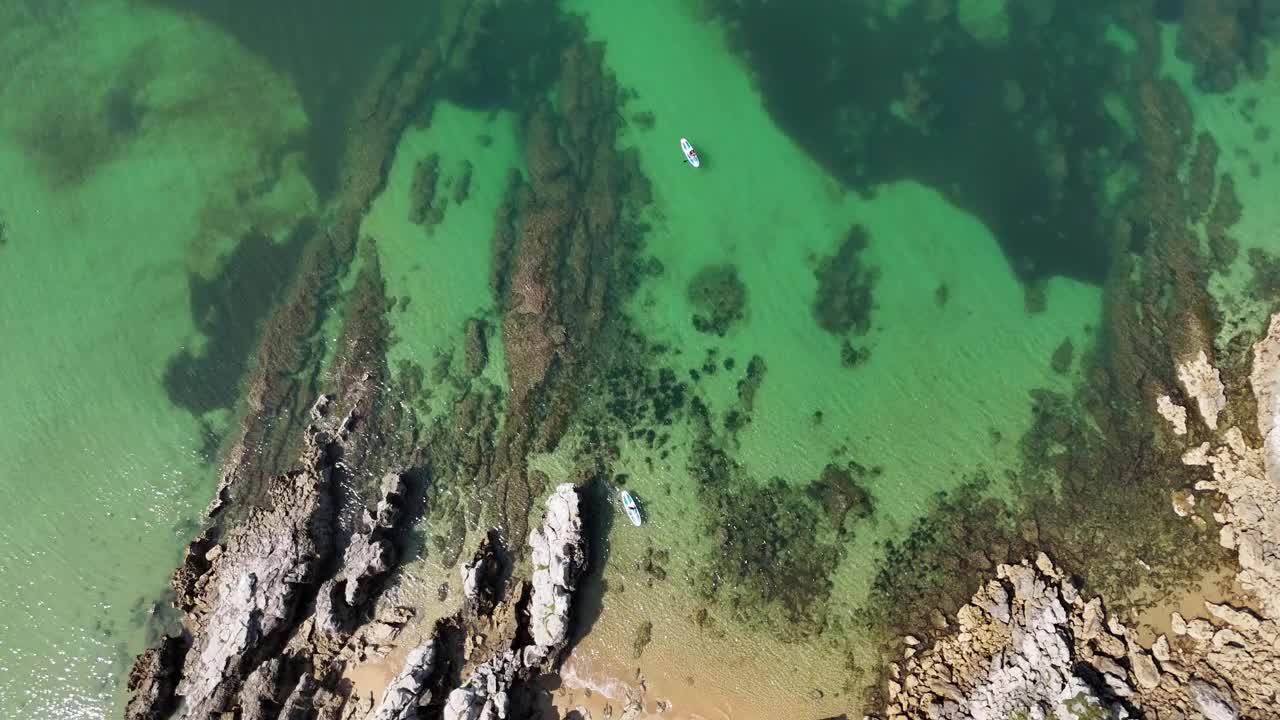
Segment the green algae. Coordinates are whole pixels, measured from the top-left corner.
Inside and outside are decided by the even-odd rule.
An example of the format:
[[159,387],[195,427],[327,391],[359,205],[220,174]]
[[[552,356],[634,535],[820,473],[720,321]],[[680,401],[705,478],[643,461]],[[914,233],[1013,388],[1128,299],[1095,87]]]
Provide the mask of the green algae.
[[814,314],[820,327],[835,335],[865,335],[871,330],[871,316],[875,308],[874,289],[880,273],[876,267],[863,264],[861,254],[869,245],[869,237],[865,228],[856,225],[850,229],[834,254],[821,259],[815,272],[818,284],[814,305]]
[[728,333],[734,324],[743,319],[747,310],[747,295],[746,288],[738,277],[732,265],[713,265],[700,270],[690,281],[687,292],[689,302],[695,311],[691,319],[692,326],[700,332],[723,337]]
[[[388,359],[396,373],[425,369],[448,358],[448,367],[465,365],[465,330],[468,319],[492,317],[496,307],[489,279],[493,271],[491,243],[496,227],[495,214],[505,198],[508,172],[518,164],[515,129],[511,116],[474,113],[442,100],[433,111],[430,128],[412,128],[401,136],[384,190],[374,202],[362,226],[362,233],[378,240],[378,253],[386,269],[387,293],[399,303],[390,316],[394,340]],[[437,170],[456,187],[465,176],[470,187],[465,202],[454,202],[449,211],[437,221],[429,237],[413,223],[418,162],[437,156],[441,170]],[[444,372],[445,379],[419,385],[414,396],[419,419],[425,423],[443,414],[457,395],[465,373]],[[503,346],[492,337],[497,325],[491,322],[483,324],[489,351],[483,374],[485,381],[505,385]],[[490,142],[478,147],[474,145],[482,130]]]

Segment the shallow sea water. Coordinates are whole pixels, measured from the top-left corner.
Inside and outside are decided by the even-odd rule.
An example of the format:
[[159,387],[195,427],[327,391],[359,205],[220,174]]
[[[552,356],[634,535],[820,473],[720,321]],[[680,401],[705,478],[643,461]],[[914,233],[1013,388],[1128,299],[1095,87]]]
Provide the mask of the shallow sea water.
[[[991,495],[1017,501],[1008,477],[1022,461],[1018,441],[1032,426],[1031,390],[1072,391],[1103,316],[1103,290],[1089,271],[1047,272],[1030,291],[1028,265],[1009,246],[962,188],[910,176],[852,182],[776,104],[735,27],[703,2],[609,3],[563,0],[556,11],[581,15],[587,37],[604,45],[605,64],[628,94],[622,139],[652,187],[644,249],[663,269],[640,284],[623,313],[645,341],[675,349],[658,360],[685,381],[713,352],[717,369],[688,384],[718,420],[738,404],[738,383],[755,355],[767,368],[748,423],[738,433],[715,432],[739,469],[740,493],[762,492],[773,477],[803,491],[832,463],[855,462],[880,469],[864,483],[875,510],[848,535],[817,537],[841,548],[829,578],[828,635],[789,638],[785,619],[746,618],[701,594],[724,539],[689,467],[698,449],[694,424],[677,418],[661,456],[639,439],[623,440],[613,468],[644,503],[645,527],[608,517],[582,632],[568,661],[562,706],[585,700],[584,687],[617,702],[644,677],[650,703],[670,699],[676,718],[820,716],[851,711],[858,673],[876,658],[857,622],[888,541],[901,539],[930,510],[930,499],[982,473],[992,478]],[[0,717],[92,719],[118,716],[127,666],[159,623],[150,616],[215,484],[219,444],[240,411],[239,382],[273,293],[236,300],[236,277],[270,285],[231,254],[253,236],[281,262],[279,284],[287,283],[290,234],[303,220],[323,217],[342,130],[338,118],[379,52],[395,40],[411,44],[436,11],[398,3],[383,15],[327,2],[309,26],[293,3],[273,14],[239,5],[187,14],[185,4],[107,0],[87,6],[0,0],[0,57],[8,69],[0,88],[0,377],[6,389],[0,401],[0,528]],[[476,316],[490,325],[488,381],[504,383],[490,243],[508,172],[524,167],[518,99],[457,91],[405,130],[359,234],[374,243],[386,282],[394,340],[387,357],[399,380],[405,360],[425,369],[462,359],[463,323]],[[1274,74],[1220,96],[1197,91],[1165,25],[1166,68],[1193,103],[1195,124],[1218,137],[1245,211],[1237,234],[1243,247],[1279,253],[1269,161],[1255,178],[1240,148],[1269,159],[1279,136],[1263,142],[1238,108],[1257,97],[1254,115],[1280,122]],[[857,224],[870,238],[857,260],[877,272],[866,332],[838,338],[814,320],[817,271]],[[721,337],[696,330],[688,285],[706,267],[731,265],[746,292],[743,316]],[[451,198],[439,223],[429,230],[409,220],[415,165],[434,153],[440,158],[440,193]],[[1253,273],[1241,258],[1210,287],[1242,325],[1260,310],[1243,289]],[[583,415],[557,452],[530,460],[555,481],[568,474],[597,416]],[[1093,240],[1047,234],[1044,263],[1059,262],[1072,241],[1086,254]],[[443,384],[417,411],[423,422],[442,416],[456,390]],[[697,171],[680,162],[677,139],[689,137],[706,160]],[[887,26],[914,5],[904,0],[871,14]],[[855,368],[841,364],[845,339],[870,352]],[[184,351],[201,360],[189,374],[174,374],[173,359]],[[465,162],[472,168],[465,200],[452,199]],[[1065,340],[1075,349],[1065,373],[1052,365]],[[639,654],[632,647],[645,622],[652,636]],[[987,172],[997,178],[1007,167],[994,157]],[[901,101],[874,111],[903,114]],[[657,551],[665,580],[651,570]]]

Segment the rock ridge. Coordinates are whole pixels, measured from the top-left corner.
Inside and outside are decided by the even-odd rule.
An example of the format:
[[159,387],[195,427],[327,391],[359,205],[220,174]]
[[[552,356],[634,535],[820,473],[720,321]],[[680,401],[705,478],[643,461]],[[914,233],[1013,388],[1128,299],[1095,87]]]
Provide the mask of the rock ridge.
[[[1254,346],[1250,380],[1262,446],[1252,446],[1239,426],[1218,428],[1218,420],[1227,408],[1225,386],[1203,351],[1179,369],[1179,377],[1212,439],[1184,452],[1183,463],[1209,468],[1213,478],[1197,481],[1194,491],[1216,497],[1221,545],[1237,552],[1236,584],[1247,593],[1239,605],[1204,601],[1204,616],[1188,619],[1175,612],[1171,618],[1172,635],[1160,635],[1147,648],[1124,622],[1106,612],[1102,598],[1087,598],[1047,555],[997,567],[996,574],[956,615],[955,630],[922,649],[915,638],[904,638],[903,660],[890,664],[883,691],[886,718],[1128,718],[1133,717],[1234,719],[1280,717],[1280,447],[1280,316],[1272,317],[1266,336]],[[1184,436],[1186,419],[1165,397],[1156,406],[1177,437]]]

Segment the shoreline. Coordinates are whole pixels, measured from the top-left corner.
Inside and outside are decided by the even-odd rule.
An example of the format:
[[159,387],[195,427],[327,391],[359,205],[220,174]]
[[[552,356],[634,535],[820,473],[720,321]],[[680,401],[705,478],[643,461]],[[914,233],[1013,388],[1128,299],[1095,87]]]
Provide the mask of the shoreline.
[[[764,357],[735,348],[734,357],[723,358],[713,349],[691,376],[718,374],[730,406],[712,407],[678,374],[687,358],[653,373],[643,343],[659,344],[625,314],[630,300],[642,308],[653,288],[637,292],[645,277],[631,270],[643,261],[641,236],[649,229],[634,208],[652,199],[635,151],[618,151],[618,97],[626,94],[608,72],[601,46],[578,39],[562,53],[556,105],[540,102],[513,122],[525,146],[527,175],[512,174],[493,214],[491,288],[498,308],[466,320],[464,351],[451,350],[430,369],[431,384],[451,386],[443,411],[424,378],[425,358],[404,359],[403,367],[390,367],[396,332],[387,315],[393,306],[403,312],[411,297],[389,298],[377,238],[363,239],[360,217],[382,188],[396,147],[395,137],[409,121],[411,105],[429,93],[432,81],[463,61],[428,50],[417,57],[392,53],[365,110],[383,113],[365,148],[354,152],[349,173],[354,188],[334,229],[356,277],[346,299],[337,355],[312,371],[325,389],[306,422],[301,411],[277,428],[264,417],[245,418],[245,439],[235,447],[210,512],[210,527],[193,541],[173,580],[186,629],[184,637],[168,638],[139,658],[130,685],[136,691],[130,717],[152,720],[177,705],[189,712],[315,712],[331,718],[410,717],[415,714],[472,717],[469,713],[523,711],[548,703],[563,710],[582,707],[627,718],[646,713],[665,713],[675,718],[822,716],[865,707],[885,709],[889,715],[911,716],[911,708],[939,707],[962,718],[965,702],[979,708],[1002,681],[987,650],[1004,642],[1011,627],[1031,630],[1055,656],[1074,653],[1120,685],[1103,685],[1067,666],[1051,668],[1062,687],[1103,704],[1126,691],[1157,708],[1168,699],[1157,692],[1165,666],[1189,672],[1210,657],[1187,641],[1168,639],[1184,625],[1217,639],[1218,631],[1272,621],[1260,608],[1237,603],[1216,613],[1207,602],[1230,597],[1214,590],[1214,576],[1173,598],[1184,611],[1200,605],[1213,617],[1163,618],[1168,607],[1156,606],[1148,628],[1126,629],[1120,621],[1079,596],[1081,591],[1047,555],[1030,552],[1041,548],[1038,526],[1017,528],[1018,537],[1007,543],[997,520],[991,535],[965,535],[967,524],[938,522],[926,492],[888,508],[887,499],[907,494],[903,479],[879,488],[882,499],[858,483],[882,473],[845,457],[849,445],[871,440],[854,431],[832,456],[804,451],[805,461],[823,469],[814,483],[814,472],[792,477],[788,453],[803,453],[797,443],[770,457],[759,478],[747,471],[748,463],[735,453],[741,441],[772,432],[776,425],[798,417],[805,428],[842,424],[807,401],[790,408],[791,397],[778,388],[803,385],[812,373],[774,363],[766,385]],[[623,612],[595,618],[589,635],[572,644],[567,623],[573,608],[594,602],[578,588],[584,557],[611,541],[607,530],[611,509],[586,498],[580,515],[576,497],[625,480],[629,470],[634,489],[644,482],[654,507],[689,508],[688,498],[672,492],[664,428],[686,401],[689,409],[688,449],[706,456],[674,472],[688,472],[695,505],[717,519],[709,529],[689,514],[681,527],[688,538],[710,537],[714,562],[696,567],[693,555],[668,557],[673,541],[650,543],[643,558],[631,547],[613,557],[641,564],[648,577],[627,578],[627,600],[621,600],[622,582],[610,591]],[[1043,436],[1025,433],[1044,457],[1023,456],[994,429],[972,424],[951,440],[955,448],[989,442],[989,456],[1044,464],[1031,470],[1050,474],[1071,464],[1060,449],[1092,438],[1079,428],[1094,418],[1062,396],[1040,387],[1030,414],[1036,422],[1048,418]],[[1214,304],[1198,290],[1179,287],[1172,310],[1159,319],[1172,347],[1125,326],[1105,328],[1128,343],[1117,363],[1121,375],[1134,369],[1123,365],[1147,351],[1186,350],[1202,338],[1201,313],[1211,313]],[[1254,434],[1245,425],[1244,436],[1222,434],[1205,408],[1227,403],[1215,396],[1187,403],[1197,390],[1188,385],[1165,404],[1186,414],[1198,408],[1207,427],[1196,426],[1192,436],[1207,441],[1183,464],[1211,466],[1215,474],[1227,474],[1255,459]],[[893,579],[903,583],[880,593],[891,608],[827,607],[838,567],[865,580],[882,567],[862,554],[842,565],[856,546],[848,534],[856,527],[863,541],[894,558]],[[603,382],[638,385],[609,396],[621,421],[597,435],[588,432],[581,448],[561,464],[535,462],[568,437],[585,405],[580,388]],[[876,681],[876,694],[866,704],[854,696],[880,668],[873,643],[861,643],[850,628],[865,621],[902,629],[922,609],[941,619],[931,634],[906,638],[892,650],[903,658]],[[447,574],[464,567],[463,592],[454,592],[460,578],[450,578],[439,594],[454,606],[451,612],[421,612],[421,605],[406,591],[400,555],[412,546],[410,538]],[[1024,357],[1029,376],[1039,383],[1042,366],[1052,364],[1054,388],[1075,390],[1076,369],[1071,338],[1088,337],[1092,329],[1066,337],[1048,360],[1044,341]],[[269,326],[306,345],[308,322],[289,318],[300,309],[311,316],[335,290],[302,285]],[[804,645],[785,646],[786,639],[734,633],[730,622],[717,623],[714,638],[690,634],[719,612],[779,623],[768,628],[803,636]],[[294,409],[307,402],[310,389],[287,379],[279,386],[263,380],[250,385],[251,406],[269,408],[281,399]],[[966,302],[929,279],[920,301],[940,318]],[[1154,281],[1180,280],[1175,271],[1198,257],[1192,232],[1170,240],[1173,270]],[[1153,301],[1122,284],[1108,289],[1114,313],[1147,310]],[[941,441],[907,421],[928,416],[904,412],[900,419],[915,442],[902,467]],[[1048,291],[1042,286],[1037,296],[1002,298],[1001,306],[1015,315],[1045,313]],[[1158,203],[1177,177],[1178,163],[1165,157],[1164,176],[1132,204]],[[912,410],[928,406],[933,385],[914,386],[912,376],[894,376],[905,394],[879,398],[900,403],[913,386]],[[483,28],[465,5],[457,30],[463,59]],[[609,365],[609,344],[637,336],[635,367]],[[987,508],[980,488],[965,504],[946,506],[946,489],[935,493],[939,505],[959,509],[960,521],[970,521]],[[639,451],[651,470],[646,477],[623,464],[628,432],[648,445]],[[1146,404],[1150,389],[1168,380],[1159,369],[1132,373],[1141,378],[1126,390]],[[836,262],[810,257],[791,256],[794,277],[823,285],[807,262],[821,268]],[[262,377],[291,367],[288,354],[264,344]],[[871,542],[873,524],[894,517],[895,508],[910,528],[890,522],[881,527],[901,541],[895,556],[890,543]],[[428,206],[435,202],[439,167],[425,160],[414,172],[414,182],[432,186]],[[863,268],[866,272],[826,280],[836,288],[852,282],[868,294],[879,270]],[[1088,565],[1111,563],[1111,582],[1124,572],[1115,568],[1136,552],[1126,544],[1110,557],[1092,555]],[[645,606],[644,593],[663,593],[678,586],[681,599]],[[1262,552],[1234,536],[1224,536],[1223,544],[1247,557]],[[1166,141],[1177,133],[1146,116],[1143,130]],[[679,289],[665,294],[674,318],[685,310]],[[956,625],[963,636],[981,627],[985,644],[952,639]],[[990,359],[977,347],[963,353],[977,367],[990,366]],[[887,332],[864,372],[886,361]],[[1146,430],[1144,421],[1115,423],[1126,443],[1133,429]],[[959,404],[983,405],[983,420],[990,420],[981,382],[972,383],[978,400]],[[953,479],[942,471],[921,474],[949,488]],[[703,594],[702,603],[683,603],[685,586]],[[1222,416],[1242,426],[1243,408],[1234,406]],[[261,617],[255,633],[240,633],[245,618]],[[1015,608],[1029,612],[1024,627],[1009,622]],[[1152,514],[1173,508],[1123,505],[1131,511]],[[854,609],[883,612],[873,622],[854,616]],[[956,596],[961,598],[960,615],[941,612]],[[1138,464],[1120,452],[1104,457],[1112,463]],[[1224,479],[1196,490],[1229,492]],[[856,256],[858,232],[850,229],[845,243]],[[849,344],[848,365],[868,361]],[[853,417],[865,408],[851,399],[844,409]],[[1053,601],[1042,605],[1027,588],[1037,588]],[[577,537],[566,545],[547,539],[562,533]],[[698,680],[694,682],[673,667],[695,668]],[[761,421],[752,427],[751,408],[758,401]],[[1201,364],[1192,369],[1196,377],[1215,376]],[[868,315],[850,320],[851,326],[872,325]],[[541,526],[535,520],[543,500],[548,503]],[[561,135],[589,141],[563,146]],[[839,657],[856,645],[863,657]],[[426,216],[443,214],[444,205],[432,205]],[[888,443],[899,428],[889,426],[883,436]],[[202,663],[224,668],[217,678]],[[734,361],[740,381],[727,380]],[[1061,646],[1051,636],[1066,637],[1074,644]],[[1048,505],[1048,509],[1067,514],[1068,506]],[[342,266],[322,277],[343,277]],[[1093,482],[1110,480],[1100,468]],[[1161,637],[1174,648],[1158,650]],[[573,527],[582,521],[590,528],[585,533]],[[1028,702],[1048,702],[1030,692]],[[559,685],[545,677],[560,672]],[[491,534],[482,541],[474,535],[480,530]],[[745,299],[735,312],[745,317]],[[994,251],[994,235],[983,236]],[[259,452],[260,447],[271,448],[271,458]],[[979,586],[970,601],[968,585]],[[876,516],[876,501],[887,502]],[[1156,664],[1154,686],[1149,661]],[[805,301],[795,306],[809,314]],[[1086,587],[1104,595],[1107,588]],[[937,388],[949,384],[936,376]],[[1004,290],[1019,289],[1012,280]],[[810,655],[813,663],[795,662]]]

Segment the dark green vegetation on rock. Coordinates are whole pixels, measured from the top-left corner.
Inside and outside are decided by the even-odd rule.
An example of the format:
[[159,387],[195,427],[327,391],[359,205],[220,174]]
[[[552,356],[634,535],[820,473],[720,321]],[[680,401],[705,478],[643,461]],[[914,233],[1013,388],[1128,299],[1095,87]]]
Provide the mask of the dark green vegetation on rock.
[[705,405],[697,403],[692,421],[700,428],[688,469],[697,487],[707,533],[715,539],[715,550],[701,571],[699,588],[707,600],[722,603],[736,621],[794,640],[820,633],[827,626],[832,588],[831,576],[843,555],[845,546],[834,538],[846,539],[854,523],[871,515],[874,500],[859,482],[873,472],[853,463],[846,466],[828,466],[815,484],[797,485],[776,477],[762,483],[753,480],[715,439]]
[[851,227],[835,253],[820,260],[815,271],[818,286],[813,308],[815,317],[820,327],[835,335],[865,335],[871,330],[871,315],[875,308],[873,293],[879,277],[879,269],[865,262],[861,256],[869,244],[870,238],[864,227],[856,225]]
[[1248,287],[1249,294],[1257,301],[1275,308],[1280,301],[1280,254],[1269,254],[1258,248],[1251,248],[1247,256],[1252,273]]
[[736,323],[744,319],[747,302],[747,289],[738,276],[735,266],[726,264],[705,266],[690,281],[687,292],[689,302],[695,310],[692,320],[693,327],[700,332],[724,337]]
[[841,537],[847,533],[850,518],[854,522],[871,518],[874,513],[874,498],[865,486],[867,480],[873,479],[883,473],[880,467],[868,468],[856,462],[850,462],[845,465],[828,464],[822,471],[818,480],[807,487],[809,496],[820,504],[826,515],[829,524]]
[[652,639],[653,623],[647,620],[637,627],[632,643],[632,658],[639,659],[643,653],[644,649],[648,646]]
[[410,222],[430,228],[434,227],[442,221],[448,204],[447,199],[440,191],[440,157],[438,153],[432,153],[416,162],[410,192],[410,201],[409,218]]

